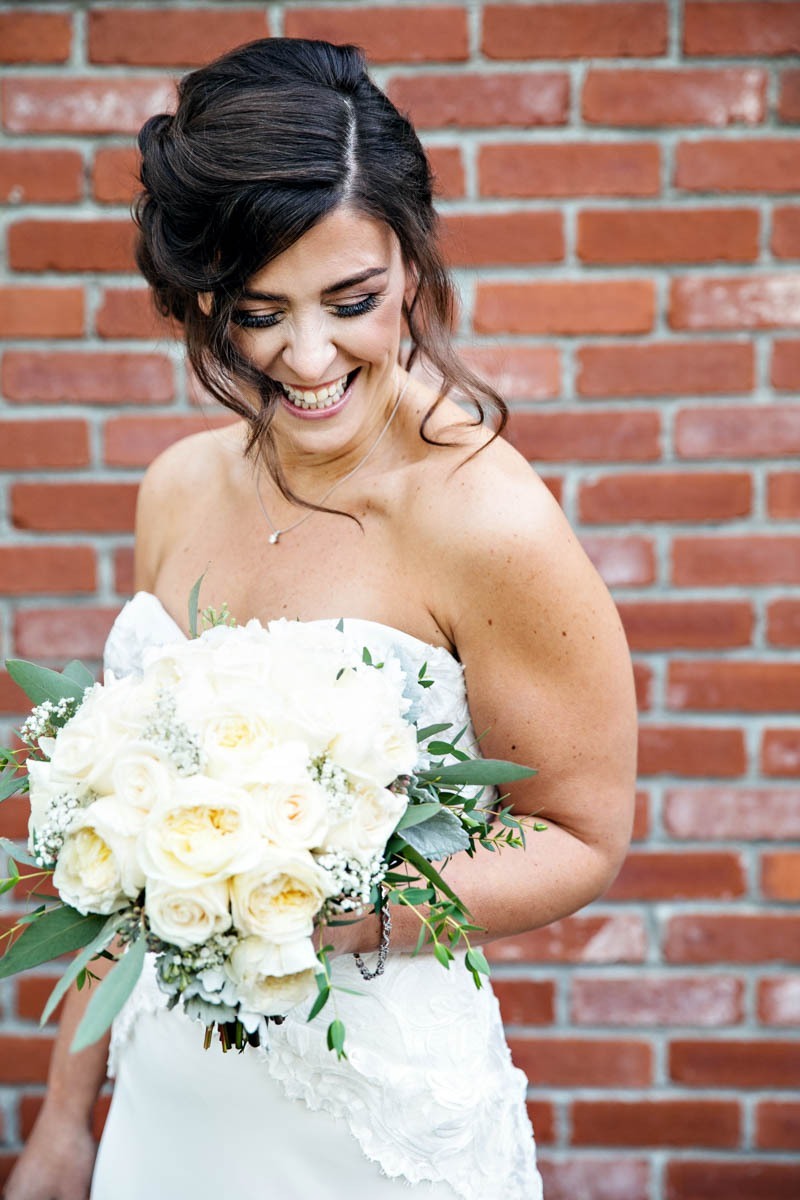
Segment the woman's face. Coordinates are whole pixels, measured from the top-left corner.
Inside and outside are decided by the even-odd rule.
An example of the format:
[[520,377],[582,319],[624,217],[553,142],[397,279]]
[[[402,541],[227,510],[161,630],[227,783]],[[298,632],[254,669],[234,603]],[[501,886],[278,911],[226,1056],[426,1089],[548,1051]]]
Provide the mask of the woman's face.
[[397,395],[396,370],[401,332],[402,304],[410,285],[397,238],[387,225],[348,208],[334,210],[280,256],[250,278],[237,310],[234,335],[240,348],[257,368],[280,386],[280,405],[273,425],[276,435],[302,454],[336,454],[358,445],[383,423]]

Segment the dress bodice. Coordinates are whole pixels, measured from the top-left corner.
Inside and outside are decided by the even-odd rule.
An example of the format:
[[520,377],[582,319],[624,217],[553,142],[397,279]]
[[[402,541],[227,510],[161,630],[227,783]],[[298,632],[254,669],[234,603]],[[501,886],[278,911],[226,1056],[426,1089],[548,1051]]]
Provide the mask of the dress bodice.
[[[270,1026],[269,1046],[260,1051],[264,1068],[288,1096],[343,1119],[367,1156],[379,1163],[386,1175],[403,1177],[411,1183],[446,1181],[463,1200],[480,1200],[496,1194],[501,1179],[503,1200],[537,1200],[541,1193],[531,1129],[525,1111],[525,1077],[511,1062],[495,997],[489,985],[477,990],[459,955],[449,971],[442,968],[431,956],[390,953],[383,976],[363,982],[350,955],[333,962],[333,982],[355,992],[336,992],[337,1013],[347,1029],[347,1058],[339,1062],[326,1046],[326,1013],[308,1023],[306,1016],[311,1000],[292,1011],[281,1026]],[[467,745],[472,737],[462,666],[446,649],[427,644],[400,630],[371,621],[344,618],[344,630],[377,657],[391,650],[412,679],[424,662],[434,685],[420,691],[412,717],[420,725],[450,722],[456,731],[466,726]],[[184,638],[183,632],[154,595],[140,591],[123,609],[109,634],[104,666],[118,676],[141,670],[146,649]],[[112,1075],[140,1014],[165,1009],[166,997],[158,990],[153,970],[147,970],[113,1027],[109,1066]],[[177,1021],[189,1021],[179,1006],[168,1017]]]

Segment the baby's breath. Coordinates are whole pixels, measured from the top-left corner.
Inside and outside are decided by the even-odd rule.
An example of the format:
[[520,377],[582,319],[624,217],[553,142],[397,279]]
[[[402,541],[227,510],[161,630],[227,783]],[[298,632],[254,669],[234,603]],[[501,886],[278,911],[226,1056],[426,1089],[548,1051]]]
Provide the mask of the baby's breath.
[[349,857],[344,851],[336,850],[315,856],[318,864],[328,872],[331,877],[334,896],[327,901],[325,908],[328,916],[353,911],[369,905],[373,889],[382,881],[387,868],[382,856],[378,854],[365,861]]
[[30,746],[35,746],[43,736],[55,736],[58,730],[77,712],[79,701],[71,697],[64,697],[56,701],[45,700],[34,708],[19,730],[20,739]]
[[346,772],[326,756],[322,755],[312,761],[310,771],[311,777],[324,788],[328,795],[328,811],[332,821],[336,822],[349,816],[352,810],[353,796]]
[[143,728],[142,735],[144,739],[164,751],[174,764],[180,775],[193,775],[201,770],[201,756],[199,740],[186,724],[177,719],[177,704],[173,694],[169,689],[161,688],[158,693],[153,709]]
[[87,793],[79,797],[72,793],[66,791],[48,799],[44,821],[32,833],[32,852],[38,866],[49,869],[55,864],[62,849],[67,832],[78,810],[94,798],[94,793]]

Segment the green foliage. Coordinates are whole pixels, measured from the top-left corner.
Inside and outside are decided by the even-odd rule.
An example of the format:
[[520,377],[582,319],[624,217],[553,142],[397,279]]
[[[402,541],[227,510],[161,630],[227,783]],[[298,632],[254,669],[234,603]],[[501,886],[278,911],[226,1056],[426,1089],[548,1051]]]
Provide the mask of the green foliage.
[[92,914],[84,916],[68,905],[58,904],[48,909],[42,908],[19,921],[18,926],[26,922],[28,926],[0,959],[0,978],[6,978],[19,972],[41,964],[59,956],[82,948],[98,935],[106,921],[106,917]]
[[198,616],[199,596],[202,583],[205,576],[205,571],[195,582],[190,592],[188,603],[189,631],[191,639],[198,637]]
[[70,1049],[75,1053],[94,1043],[106,1032],[132,992],[140,976],[144,963],[146,948],[146,938],[142,932],[129,946],[116,965],[93,992],[91,998],[73,1039]]
[[109,944],[120,926],[121,918],[117,913],[109,917],[96,937],[89,942],[70,964],[52,991],[40,1018],[40,1024],[44,1025],[73,981],[82,980],[78,985],[79,990],[86,981],[88,963]]
[[[64,699],[72,699],[81,702],[86,686],[83,682],[64,673],[60,673],[24,660],[7,659],[6,668],[10,676],[26,694],[34,706],[48,700],[55,702]],[[90,677],[92,685],[94,680]]]

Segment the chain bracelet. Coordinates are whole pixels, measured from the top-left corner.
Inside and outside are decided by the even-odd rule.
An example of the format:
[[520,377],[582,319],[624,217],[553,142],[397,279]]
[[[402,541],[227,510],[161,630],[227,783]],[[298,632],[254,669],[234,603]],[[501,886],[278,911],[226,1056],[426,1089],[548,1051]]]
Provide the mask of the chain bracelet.
[[372,972],[366,967],[362,955],[358,952],[354,952],[353,956],[360,973],[365,980],[371,980],[383,974],[389,946],[392,926],[392,918],[388,902],[385,899],[379,913],[381,933],[376,967]]

